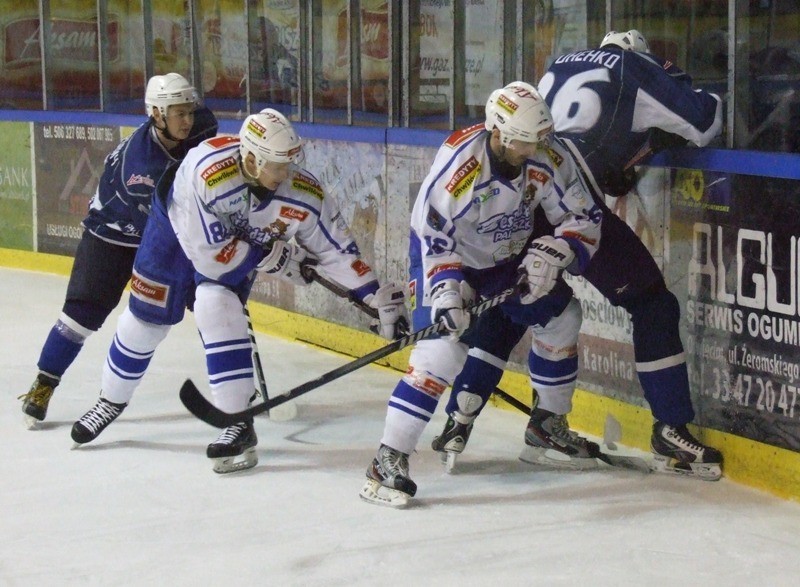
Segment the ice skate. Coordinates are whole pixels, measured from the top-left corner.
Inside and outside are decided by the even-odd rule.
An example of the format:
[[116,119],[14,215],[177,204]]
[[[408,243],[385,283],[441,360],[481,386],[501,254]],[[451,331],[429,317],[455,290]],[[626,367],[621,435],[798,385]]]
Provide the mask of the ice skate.
[[595,457],[600,451],[598,445],[580,436],[570,429],[565,415],[559,415],[536,407],[533,411],[525,433],[525,447],[519,456],[520,460],[533,464],[539,464],[562,468],[581,469],[590,469],[599,467],[599,463]]
[[377,454],[368,468],[366,472],[367,479],[360,493],[360,497],[366,501],[380,505],[399,508],[405,507],[416,492],[417,486],[409,477],[408,455],[382,444]]
[[459,454],[463,452],[467,443],[472,429],[475,416],[467,416],[456,410],[453,414],[449,416],[445,424],[442,434],[436,437],[432,442],[432,449],[440,453],[442,462],[445,466],[448,473],[452,472]]
[[30,429],[35,429],[39,423],[45,419],[50,400],[59,382],[58,378],[49,376],[43,373],[39,373],[28,392],[17,398],[23,400],[22,410],[24,415],[26,426]]
[[117,404],[109,401],[101,397],[96,404],[73,425],[71,432],[71,436],[76,445],[84,444],[93,440],[112,422],[120,415],[127,405],[124,403]]
[[255,466],[258,462],[255,446],[257,445],[257,436],[252,421],[235,424],[224,429],[216,440],[207,446],[207,457],[214,460],[213,470],[217,473],[224,474],[249,469]]
[[689,432],[686,426],[673,427],[662,422],[655,422],[651,439],[651,449],[655,456],[654,470],[697,477],[702,480],[713,481],[719,480],[722,474],[722,467],[723,457],[720,451],[702,444]]

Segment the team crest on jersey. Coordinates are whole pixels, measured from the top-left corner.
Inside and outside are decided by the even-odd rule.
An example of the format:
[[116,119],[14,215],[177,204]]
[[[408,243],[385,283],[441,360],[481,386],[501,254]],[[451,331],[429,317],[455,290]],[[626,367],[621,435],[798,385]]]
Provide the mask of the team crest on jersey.
[[442,231],[446,223],[444,218],[432,205],[428,211],[426,218],[426,223],[432,228],[437,231]]
[[473,185],[481,170],[481,165],[473,155],[455,172],[446,186],[446,190],[456,199],[459,197]]
[[323,199],[324,192],[320,184],[312,177],[298,172],[295,175],[292,181],[292,188],[305,192],[321,200]]
[[285,234],[289,226],[288,224],[279,219],[275,219],[274,221],[265,228],[265,232],[272,238],[275,239],[279,238]]
[[549,157],[556,167],[560,167],[563,162],[563,157],[550,147],[547,147],[545,150]]
[[238,175],[238,167],[237,160],[233,157],[227,157],[221,161],[214,163],[201,172],[201,177],[209,188],[214,187]]
[[149,187],[154,187],[155,183],[152,178],[149,177],[149,175],[144,176],[139,174],[132,174],[130,178],[126,182],[126,186],[129,187],[135,185],[145,185]]
[[170,289],[169,285],[153,281],[144,277],[134,270],[131,277],[131,294],[142,302],[154,305],[162,308],[166,307]]
[[462,144],[478,132],[485,129],[485,123],[479,123],[457,131],[451,134],[445,142],[445,145],[451,148],[455,148]]
[[290,206],[282,206],[279,213],[280,216],[289,219],[303,221],[308,217],[309,213],[308,211],[300,210]]
[[233,258],[236,252],[237,247],[238,239],[234,239],[226,245],[219,251],[215,257],[216,261],[222,264],[228,264]]
[[536,197],[537,189],[536,185],[532,184],[528,184],[525,193],[524,200],[525,204],[529,204],[534,201],[535,197]]
[[371,271],[370,266],[360,259],[356,259],[351,265],[351,267],[360,278],[365,275]]

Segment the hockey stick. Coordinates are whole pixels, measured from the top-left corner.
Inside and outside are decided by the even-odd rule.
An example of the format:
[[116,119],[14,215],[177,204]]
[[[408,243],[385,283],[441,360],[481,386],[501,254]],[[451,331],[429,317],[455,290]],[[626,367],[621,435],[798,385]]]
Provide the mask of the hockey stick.
[[[316,282],[336,295],[347,299],[369,316],[374,319],[379,319],[379,314],[377,309],[357,298],[348,290],[342,286],[320,275],[313,265],[306,265],[301,268],[304,277],[308,280]],[[511,405],[524,412],[529,412],[529,408],[524,404],[500,388],[496,388],[492,393]]]
[[[591,456],[611,466],[634,470],[646,473],[652,472],[652,468],[645,460],[638,457],[631,456],[613,455],[600,451],[599,448]],[[495,394],[514,407],[525,414],[529,415],[531,410],[527,405],[506,393],[499,390],[495,390]]]
[[[258,347],[248,307],[245,304],[243,310],[247,320],[248,335],[251,343],[252,351],[252,360],[256,377],[257,386],[256,390],[265,402],[269,401],[269,397],[265,377]],[[293,404],[287,404],[272,410],[268,410],[264,413],[271,419],[277,421],[286,421],[294,419],[297,415],[297,407]]]
[[[187,378],[180,391],[180,398],[186,408],[199,419],[218,428],[223,428],[239,422],[246,421],[263,412],[324,385],[430,336],[441,333],[446,330],[443,322],[437,322],[427,327],[396,340],[385,346],[343,365],[271,399],[266,402],[237,413],[226,413],[209,402],[200,392],[191,380]],[[517,292],[517,286],[505,290],[495,296],[473,305],[467,309],[470,314],[478,315],[487,310],[498,305]]]

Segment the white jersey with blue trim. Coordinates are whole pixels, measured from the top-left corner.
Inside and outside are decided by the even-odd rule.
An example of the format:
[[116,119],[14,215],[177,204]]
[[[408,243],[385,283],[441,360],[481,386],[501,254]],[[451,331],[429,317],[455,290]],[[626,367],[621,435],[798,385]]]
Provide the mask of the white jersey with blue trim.
[[555,236],[567,239],[575,251],[582,270],[599,246],[601,213],[593,201],[572,157],[558,140],[539,150],[534,158],[527,160],[517,178],[509,180],[499,174],[490,161],[489,133],[479,124],[452,134],[440,148],[429,173],[421,187],[412,212],[412,256],[419,254],[424,272],[424,294],[426,298],[434,284],[445,278],[463,279],[463,269],[484,270],[508,262],[522,252],[533,231],[533,210],[540,205],[551,224],[555,226]]
[[722,103],[716,95],[691,88],[691,78],[671,62],[652,55],[607,46],[597,49],[579,51],[557,57],[539,82],[538,89],[550,108],[556,132],[574,142],[594,176],[600,180],[609,172],[618,172],[643,163],[653,151],[650,143],[652,128],[678,136],[699,146],[705,146],[720,133],[722,124]]
[[326,195],[316,178],[304,169],[293,166],[290,176],[273,192],[246,182],[240,170],[239,141],[236,136],[220,136],[206,141],[189,152],[175,175],[168,214],[179,241],[198,273],[212,280],[234,286],[247,276],[264,256],[264,247],[274,239],[294,240],[319,260],[319,268],[328,276],[361,297],[377,289],[376,277],[370,266],[360,258],[360,252],[334,200]]

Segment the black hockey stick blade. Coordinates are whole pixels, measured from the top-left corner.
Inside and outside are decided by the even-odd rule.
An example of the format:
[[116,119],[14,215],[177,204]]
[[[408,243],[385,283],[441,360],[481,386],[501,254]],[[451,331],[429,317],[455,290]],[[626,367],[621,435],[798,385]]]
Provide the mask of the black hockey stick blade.
[[[324,385],[430,336],[443,332],[445,328],[441,321],[392,342],[387,345],[317,377],[267,401],[240,412],[228,413],[217,408],[206,399],[190,379],[183,384],[180,393],[180,398],[185,407],[199,419],[215,427],[224,428],[233,424],[249,420],[261,413]],[[517,292],[517,287],[511,287],[494,296],[469,307],[468,311],[475,316],[498,305]]]
[[653,469],[647,461],[641,458],[633,456],[614,455],[597,450],[597,454],[592,455],[597,459],[613,467],[628,469],[644,473],[651,473]]

